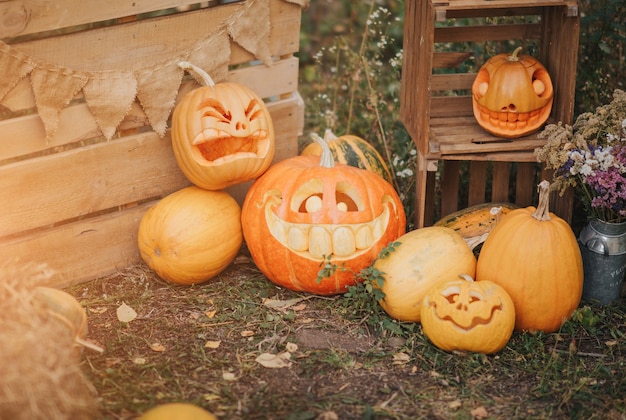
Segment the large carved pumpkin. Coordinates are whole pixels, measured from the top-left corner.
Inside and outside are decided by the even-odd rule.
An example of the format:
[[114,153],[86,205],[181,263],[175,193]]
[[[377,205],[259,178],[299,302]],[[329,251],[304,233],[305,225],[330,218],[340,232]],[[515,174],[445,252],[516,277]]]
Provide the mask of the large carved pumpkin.
[[479,70],[472,86],[472,99],[474,115],[479,125],[488,132],[497,136],[508,138],[515,138],[529,134],[539,129],[546,121],[550,114],[553,101],[553,87],[549,73],[543,65],[534,57],[527,55],[520,55],[521,46],[510,55],[500,54],[489,59]]
[[421,321],[424,333],[437,347],[447,351],[459,350],[489,354],[501,350],[508,342],[514,329],[515,321],[515,308],[513,302],[507,292],[500,286],[487,280],[476,282],[468,275],[461,275],[459,278],[441,282],[434,286],[426,293],[421,309]]
[[[404,233],[406,225],[404,209],[396,192],[391,185],[373,172],[334,162],[328,146],[321,140],[322,156],[296,156],[277,163],[253,183],[246,196],[242,209],[242,226],[245,240],[252,257],[259,269],[274,283],[293,290],[325,295],[345,292],[347,286],[355,284],[356,280],[355,274],[369,265],[386,245]],[[320,273],[320,269],[327,263],[337,268]]]
[[263,100],[250,89],[237,83],[226,82],[215,84],[207,74],[197,67],[189,63],[181,63],[181,67],[191,70],[200,75],[205,85],[186,94],[177,105],[173,112],[171,133],[173,149],[178,165],[187,178],[197,186],[209,190],[220,190],[230,186],[257,178],[270,166],[274,155],[275,135],[271,116]]

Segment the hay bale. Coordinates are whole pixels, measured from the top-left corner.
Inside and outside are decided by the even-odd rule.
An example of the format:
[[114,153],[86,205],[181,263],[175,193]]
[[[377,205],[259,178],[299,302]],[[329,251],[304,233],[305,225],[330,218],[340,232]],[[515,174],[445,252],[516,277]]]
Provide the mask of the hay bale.
[[93,419],[97,411],[96,394],[94,387],[84,375],[80,366],[80,353],[76,351],[73,332],[45,311],[40,310],[35,297],[35,287],[46,286],[49,281],[51,273],[45,266],[31,264],[19,266],[13,265],[0,266],[0,350],[0,412],[3,418],[36,420],[41,419]]

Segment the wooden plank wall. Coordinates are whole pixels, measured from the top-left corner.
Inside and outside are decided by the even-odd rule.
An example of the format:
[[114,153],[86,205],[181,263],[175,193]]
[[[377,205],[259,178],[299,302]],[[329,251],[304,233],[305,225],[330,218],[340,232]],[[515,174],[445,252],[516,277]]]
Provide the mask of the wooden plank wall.
[[[61,112],[59,128],[55,136],[47,142],[43,124],[37,114],[29,81],[24,79],[10,92],[2,103],[3,118],[0,122],[0,264],[47,263],[56,273],[52,281],[60,287],[106,275],[140,262],[136,241],[138,224],[144,212],[160,198],[190,184],[177,167],[168,132],[162,139],[152,130],[140,105],[136,102],[111,141],[104,139],[81,96]],[[151,48],[155,57],[171,55],[183,40],[194,41],[211,32],[211,23],[225,21],[237,4],[223,5],[139,20],[136,15],[198,3],[193,1],[157,0],[146,2],[74,0],[41,1],[2,2],[0,11],[17,17],[0,28],[2,41],[20,46],[22,51],[53,62],[61,55],[78,68],[89,65],[96,55],[112,67],[129,60],[131,48]],[[280,0],[270,0],[271,31],[270,50],[275,61],[271,68],[260,63],[249,52],[231,42],[231,70],[228,79],[249,86],[265,99],[273,119],[276,133],[276,161],[297,154],[297,139],[303,128],[303,103],[297,92],[298,60],[293,54],[299,49],[300,6]],[[241,204],[247,185],[232,187],[229,191]],[[198,85],[189,78],[181,87],[178,98]],[[93,24],[113,19],[108,25]]]

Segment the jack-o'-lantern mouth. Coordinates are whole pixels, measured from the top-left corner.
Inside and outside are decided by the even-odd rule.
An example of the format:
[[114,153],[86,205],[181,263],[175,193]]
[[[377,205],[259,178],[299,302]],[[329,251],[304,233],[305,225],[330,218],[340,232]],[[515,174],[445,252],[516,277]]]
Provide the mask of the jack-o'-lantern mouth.
[[469,331],[480,325],[487,325],[493,322],[496,312],[503,309],[502,304],[496,296],[487,298],[472,290],[468,294],[452,290],[454,291],[446,291],[436,298],[425,303],[435,311],[437,317],[442,321],[450,322],[454,327],[464,331]]
[[476,102],[476,117],[489,126],[512,131],[518,131],[526,129],[528,127],[535,127],[543,123],[546,117],[546,113],[550,113],[550,107],[548,107],[528,112],[517,112],[513,104],[499,111],[490,110]]
[[251,157],[264,158],[268,151],[270,142],[267,130],[260,129],[246,136],[234,136],[226,132],[212,128],[207,128],[200,133],[196,135],[192,143],[197,149],[206,161],[214,163],[220,163],[225,160],[239,158],[246,156]]
[[272,236],[286,248],[304,258],[322,261],[332,255],[334,260],[352,259],[366,252],[381,240],[388,227],[391,215],[389,207],[394,204],[389,197],[383,197],[383,209],[381,214],[372,220],[367,222],[350,224],[310,224],[289,222],[280,218],[273,210],[276,204],[275,200],[267,200],[265,204],[265,220]]

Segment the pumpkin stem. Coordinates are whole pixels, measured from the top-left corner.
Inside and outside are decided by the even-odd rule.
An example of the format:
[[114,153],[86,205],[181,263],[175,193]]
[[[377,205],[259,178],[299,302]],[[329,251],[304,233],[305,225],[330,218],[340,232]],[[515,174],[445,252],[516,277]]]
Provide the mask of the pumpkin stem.
[[333,132],[332,130],[327,128],[324,133],[324,135],[323,140],[328,143],[337,139],[337,137]]
[[467,274],[459,274],[458,276],[463,279],[469,282],[474,282],[474,279],[470,276]]
[[519,61],[519,57],[518,56],[519,52],[524,48],[520,46],[515,49],[512,54],[508,57],[508,61]]
[[321,147],[320,166],[327,168],[332,168],[336,165],[330,148],[328,145],[328,143],[317,134],[312,132],[311,136],[312,140],[316,143]]
[[197,66],[189,62],[185,61],[182,61],[177,64],[180,68],[191,73],[194,78],[202,85],[211,87],[215,86],[215,83],[209,75],[204,70]]
[[539,196],[538,205],[535,211],[531,216],[540,221],[546,221],[551,220],[549,212],[549,193],[550,181],[544,180],[538,184],[538,188]]

